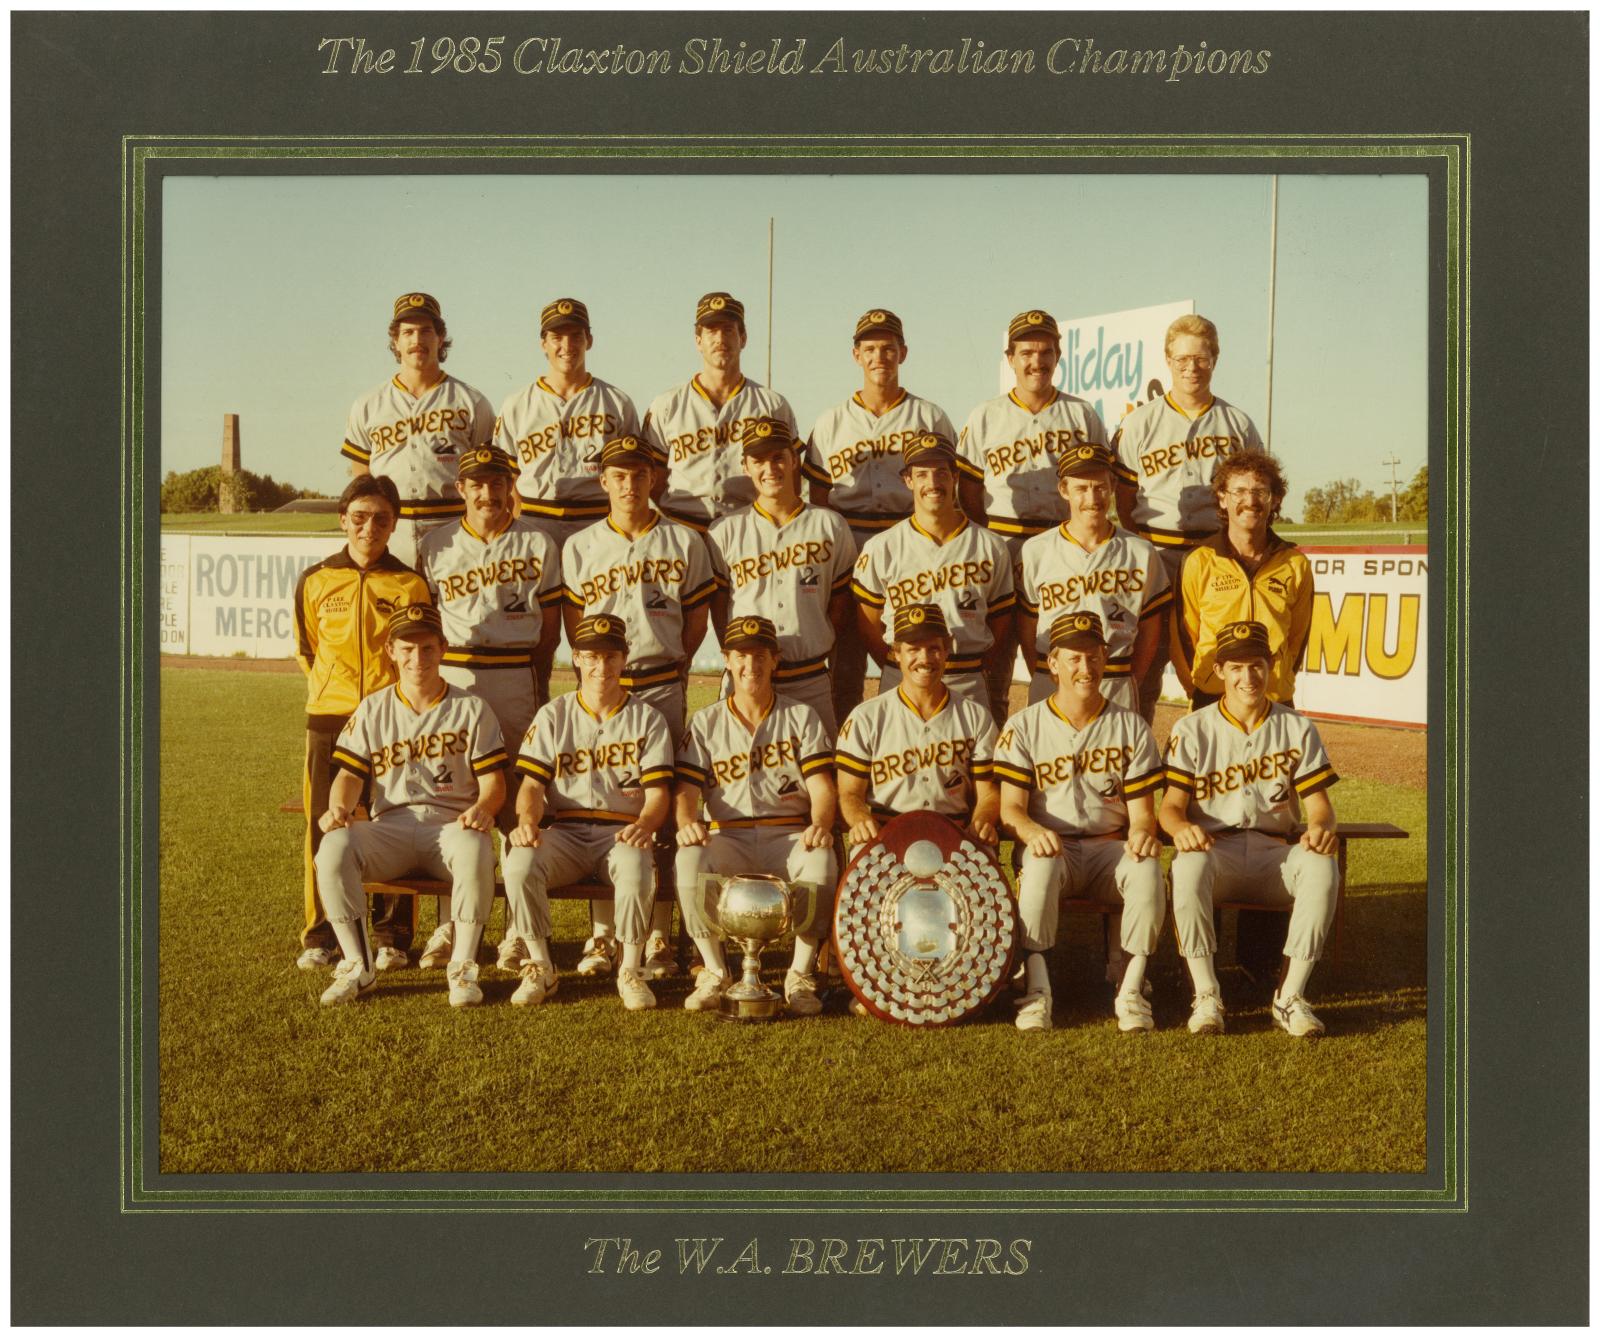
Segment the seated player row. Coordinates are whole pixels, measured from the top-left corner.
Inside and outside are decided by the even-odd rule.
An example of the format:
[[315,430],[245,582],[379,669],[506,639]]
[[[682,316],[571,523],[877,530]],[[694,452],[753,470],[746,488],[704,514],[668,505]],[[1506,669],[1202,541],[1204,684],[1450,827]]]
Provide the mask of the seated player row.
[[[447,642],[444,676],[490,702],[505,738],[519,738],[545,698],[560,626],[551,609],[562,604],[569,637],[580,616],[603,612],[622,619],[632,648],[621,684],[662,712],[675,739],[683,730],[687,664],[704,639],[708,614],[721,643],[730,617],[768,616],[778,628],[780,688],[815,709],[832,738],[838,660],[844,647],[860,643],[881,664],[885,690],[900,676],[883,634],[883,616],[916,601],[937,603],[955,642],[945,681],[957,696],[996,708],[984,675],[998,668],[1006,678],[1013,626],[1019,626],[1035,702],[1052,690],[1043,665],[1049,617],[1070,609],[1096,612],[1108,639],[1107,696],[1131,709],[1140,703],[1133,683],[1154,649],[1156,624],[1171,602],[1154,549],[1111,522],[1112,457],[1098,446],[1071,446],[1060,457],[1058,492],[1073,505],[1071,521],[1026,541],[1016,575],[1003,541],[967,519],[958,505],[954,445],[932,432],[904,444],[900,476],[912,499],[912,515],[868,539],[858,556],[851,531],[839,514],[800,503],[797,444],[781,420],[759,417],[748,425],[739,452],[757,501],[714,523],[707,535],[662,520],[649,495],[660,469],[639,437],[614,438],[603,446],[600,482],[610,513],[573,536],[563,553],[540,521],[511,513],[516,461],[494,447],[474,447],[456,466],[468,514],[425,533],[416,556],[424,588],[406,590],[405,599],[430,598],[441,610]],[[386,580],[403,584],[407,569],[380,549],[396,500],[391,479],[367,475],[352,482],[339,506],[350,547],[304,576],[297,605],[301,660],[310,678],[307,813],[327,794],[326,741],[373,682],[331,692],[360,665],[371,675],[383,656],[335,652],[349,637],[350,577],[377,563],[370,588],[356,581],[354,597],[381,600]],[[1266,501],[1234,502],[1236,476],[1275,469],[1269,455],[1252,452],[1225,462],[1213,483],[1229,512],[1248,507],[1263,535],[1268,535]],[[307,840],[305,965],[322,965],[333,944],[315,898],[315,830]],[[1260,596],[1205,610],[1227,616],[1266,613],[1284,592],[1298,609],[1310,579],[1285,581],[1278,565]],[[600,904],[581,973],[610,973],[616,958],[609,907]],[[386,907],[377,927],[380,969],[404,964],[410,929],[393,921],[406,907]],[[646,974],[657,979],[676,970],[669,942],[670,906],[659,907],[646,954]],[[1194,648],[1195,684],[1214,682],[1214,631],[1182,628],[1177,640]],[[424,952],[424,964],[444,964],[453,930],[443,924]],[[1273,682],[1292,681],[1281,632],[1274,650]]]
[[[468,450],[492,442],[518,461],[517,507],[543,524],[559,547],[609,512],[600,477],[600,450],[607,440],[637,435],[658,461],[652,492],[665,514],[702,532],[756,498],[755,489],[737,449],[753,421],[770,417],[799,437],[795,414],[784,396],[745,377],[740,362],[747,339],[743,304],[726,292],[707,293],[695,305],[693,335],[702,366],[689,380],[654,398],[641,418],[629,396],[587,370],[595,338],[586,305],[573,297],[553,300],[540,311],[537,336],[548,370],[505,400],[497,416],[481,394],[441,369],[450,344],[440,305],[430,294],[412,292],[396,300],[388,335],[399,373],[354,402],[340,447],[355,472],[370,470],[396,482],[403,509],[392,550],[413,565],[426,528],[464,514],[455,465]],[[1017,387],[974,408],[958,436],[943,408],[902,388],[899,375],[909,352],[902,320],[881,307],[863,313],[854,324],[852,350],[862,387],[815,422],[801,452],[811,500],[843,516],[857,547],[910,516],[914,502],[900,474],[904,444],[931,433],[955,442],[960,512],[1001,540],[1015,565],[1027,538],[1052,530],[1067,517],[1054,470],[1066,449],[1093,445],[1111,451],[1118,513],[1127,529],[1159,551],[1167,587],[1176,589],[1183,556],[1218,532],[1222,522],[1208,483],[1217,461],[1263,444],[1249,416],[1210,392],[1220,348],[1216,327],[1202,316],[1183,316],[1170,326],[1164,343],[1171,390],[1130,412],[1112,435],[1088,401],[1054,389],[1061,352],[1056,319],[1041,308],[1020,312],[1007,325],[1005,349]],[[852,639],[841,645],[833,670],[834,714],[841,719],[860,701],[867,646]],[[1017,629],[1004,629],[986,673],[996,722],[1004,718]],[[1160,623],[1138,683],[1139,707],[1150,721],[1169,644]],[[1129,672],[1127,657],[1114,647],[1114,673]]]
[[[1154,1028],[1144,973],[1164,919],[1154,792],[1167,784],[1158,820],[1173,842],[1172,905],[1179,946],[1193,979],[1192,1033],[1224,1029],[1212,911],[1216,896],[1293,906],[1273,1020],[1294,1037],[1322,1033],[1303,993],[1332,921],[1337,897],[1336,819],[1325,790],[1337,780],[1313,723],[1265,694],[1271,652],[1261,623],[1231,623],[1219,649],[1224,697],[1175,724],[1164,766],[1143,719],[1101,695],[1107,643],[1094,613],[1065,613],[1051,623],[1048,661],[1056,690],[996,729],[984,706],[957,698],[943,682],[953,643],[938,606],[916,603],[896,612],[893,633],[904,681],[852,711],[833,751],[812,708],[774,692],[777,632],[762,616],[734,619],[723,645],[733,693],[695,714],[675,755],[663,716],[620,685],[628,645],[622,620],[605,614],[582,617],[573,634],[579,688],[540,708],[515,759],[522,778],[503,862],[510,931],[527,949],[513,1005],[536,1005],[556,990],[547,888],[592,876],[613,887],[622,958],[617,987],[629,1011],[655,1006],[641,958],[656,884],[650,845],[676,805],[677,893],[704,965],[686,1007],[715,1007],[730,975],[704,904],[702,876],[771,871],[827,897],[834,887],[835,766],[838,807],[852,844],[876,838],[881,820],[905,811],[943,812],[991,846],[1005,828],[1018,842],[1026,988],[1016,1019],[1019,1030],[1048,1030],[1053,1006],[1046,964],[1062,896],[1092,896],[1120,905],[1126,966],[1114,1007],[1122,1031]],[[361,702],[338,738],[317,870],[344,959],[321,1001],[347,1003],[374,989],[378,972],[367,928],[364,883],[421,871],[451,881],[454,940],[447,978],[452,1006],[481,1003],[475,952],[493,900],[493,816],[505,797],[502,735],[486,703],[440,677],[445,642],[437,609],[416,603],[391,615],[385,651],[400,680]],[[819,937],[800,936],[784,993],[794,1013],[819,1012],[814,971]],[[352,820],[365,784],[371,784],[371,821]],[[1295,795],[1305,804],[1306,831],[1295,841]]]

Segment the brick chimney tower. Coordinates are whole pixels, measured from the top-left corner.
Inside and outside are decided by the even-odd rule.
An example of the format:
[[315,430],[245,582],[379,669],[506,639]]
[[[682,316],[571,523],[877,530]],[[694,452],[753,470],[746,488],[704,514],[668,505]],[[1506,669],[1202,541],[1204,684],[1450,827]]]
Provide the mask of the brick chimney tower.
[[233,489],[227,485],[227,481],[242,470],[242,450],[240,436],[240,418],[238,414],[225,414],[223,422],[223,438],[221,460],[221,468],[224,484],[219,490],[219,512],[232,514],[235,500]]

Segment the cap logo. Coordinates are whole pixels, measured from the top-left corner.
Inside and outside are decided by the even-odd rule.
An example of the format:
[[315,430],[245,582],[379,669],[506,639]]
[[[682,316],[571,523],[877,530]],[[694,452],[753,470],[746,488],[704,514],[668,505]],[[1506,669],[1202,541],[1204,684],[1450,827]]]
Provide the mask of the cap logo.
[[557,303],[557,312],[562,315],[567,315],[572,313],[573,309],[573,304],[567,300],[563,300]]
[[760,633],[761,629],[758,619],[753,618],[746,618],[742,624],[742,630],[745,635],[755,635]]
[[1093,624],[1088,616],[1084,614],[1079,614],[1074,616],[1073,627],[1075,631],[1083,631],[1090,630]]
[[917,625],[923,623],[926,619],[926,615],[925,610],[920,607],[914,607],[907,610],[905,616],[906,622],[911,625]]
[[726,300],[721,296],[711,297],[708,303],[709,310],[719,311],[725,308],[726,304]]
[[1243,640],[1248,639],[1251,634],[1251,629],[1247,623],[1238,623],[1232,629],[1232,635],[1235,640]]
[[766,438],[771,436],[772,432],[772,427],[770,423],[763,421],[756,423],[753,428],[753,433],[756,438]]
[[1027,315],[1027,319],[1030,323],[1041,324],[1045,321],[1045,316],[1043,312],[1038,310],[1032,310]]
[[409,308],[425,306],[426,300],[423,295],[416,293],[412,293],[406,295],[402,300],[402,305]]
[[608,634],[611,630],[611,625],[609,619],[602,617],[598,617],[593,624],[593,631],[598,634]]
[[885,321],[887,318],[887,313],[880,310],[875,310],[869,314],[869,321],[876,323]]

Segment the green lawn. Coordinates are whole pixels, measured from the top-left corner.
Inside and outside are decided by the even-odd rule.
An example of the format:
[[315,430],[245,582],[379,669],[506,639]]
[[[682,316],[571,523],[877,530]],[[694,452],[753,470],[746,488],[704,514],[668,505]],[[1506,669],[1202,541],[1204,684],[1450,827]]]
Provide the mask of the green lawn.
[[609,983],[580,982],[572,972],[587,922],[582,904],[555,903],[560,993],[531,1013],[508,1007],[514,978],[485,967],[486,1007],[456,1013],[446,1005],[442,972],[385,975],[373,1000],[335,1011],[316,1006],[326,976],[296,971],[302,818],[279,807],[299,794],[303,689],[298,676],[171,668],[161,673],[160,1161],[163,1172],[368,1171],[950,1172],[1265,1171],[1421,1172],[1425,1167],[1425,799],[1422,791],[1349,780],[1333,791],[1342,818],[1398,821],[1415,838],[1352,849],[1342,965],[1320,965],[1310,991],[1330,1034],[1318,1043],[1294,1043],[1269,1025],[1264,999],[1235,968],[1223,970],[1230,1033],[1200,1040],[1184,1032],[1188,992],[1169,929],[1153,966],[1158,1033],[1123,1037],[1112,1024],[1097,921],[1070,915],[1054,963],[1057,1030],[1025,1036],[1011,1026],[1008,1002],[959,1027],[918,1032],[831,1012],[817,1019],[735,1029],[681,1009],[687,981],[663,982],[655,1012],[626,1014]]
[[161,532],[239,535],[258,535],[324,533],[339,534],[338,515],[294,512],[282,514],[275,512],[224,515],[212,512],[198,513],[163,513],[160,518]]

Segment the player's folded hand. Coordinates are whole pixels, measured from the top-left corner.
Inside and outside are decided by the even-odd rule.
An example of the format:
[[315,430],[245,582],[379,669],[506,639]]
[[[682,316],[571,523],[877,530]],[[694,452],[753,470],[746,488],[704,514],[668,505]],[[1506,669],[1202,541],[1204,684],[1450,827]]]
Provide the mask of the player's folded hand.
[[1128,855],[1137,861],[1147,858],[1158,858],[1160,854],[1160,842],[1154,832],[1148,828],[1136,827],[1130,829],[1126,845]]
[[536,823],[529,822],[521,822],[509,833],[509,840],[512,846],[516,847],[529,848],[537,847],[540,842],[540,830]]
[[350,809],[332,805],[320,818],[318,823],[320,830],[324,833],[347,826],[353,817]]
[[877,839],[879,834],[879,826],[875,818],[869,816],[849,828],[848,837],[852,846],[862,845]]
[[635,822],[622,828],[617,835],[617,842],[628,846],[647,850],[651,848],[653,843],[653,835]]
[[808,849],[820,849],[831,845],[833,838],[832,828],[816,824],[812,824],[805,828],[801,836],[802,847]]
[[1196,824],[1188,822],[1173,833],[1174,848],[1180,852],[1202,852],[1210,850],[1214,843],[1209,834]]
[[1335,829],[1316,823],[1311,823],[1301,837],[1299,843],[1313,852],[1321,855],[1332,856],[1336,854],[1338,839]]
[[492,815],[485,809],[477,804],[460,813],[456,822],[465,829],[484,831],[490,830],[492,823]]
[[703,846],[708,840],[708,831],[706,827],[701,821],[696,820],[679,826],[677,832],[677,844],[681,847]]
[[969,830],[973,837],[984,844],[998,845],[999,834],[995,825],[989,821],[975,818],[969,825]]
[[1053,857],[1062,854],[1062,845],[1058,834],[1048,829],[1043,829],[1026,844],[1030,854],[1036,857]]

